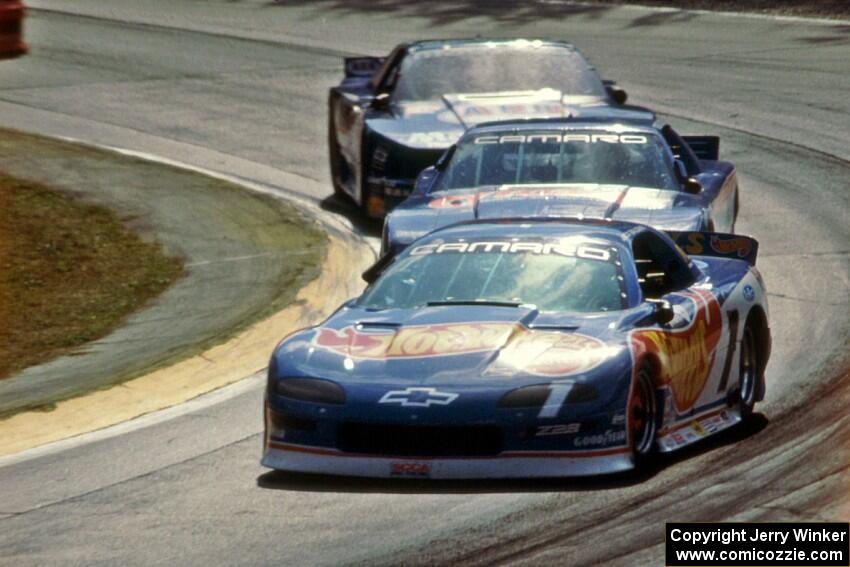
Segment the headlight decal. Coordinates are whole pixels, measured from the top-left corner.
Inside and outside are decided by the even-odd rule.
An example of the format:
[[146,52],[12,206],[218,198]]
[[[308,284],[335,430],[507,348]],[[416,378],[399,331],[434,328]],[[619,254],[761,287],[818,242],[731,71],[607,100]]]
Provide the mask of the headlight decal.
[[341,386],[329,380],[298,377],[286,377],[277,380],[275,387],[275,393],[284,397],[296,400],[322,404],[341,405],[345,404],[346,400],[345,392]]

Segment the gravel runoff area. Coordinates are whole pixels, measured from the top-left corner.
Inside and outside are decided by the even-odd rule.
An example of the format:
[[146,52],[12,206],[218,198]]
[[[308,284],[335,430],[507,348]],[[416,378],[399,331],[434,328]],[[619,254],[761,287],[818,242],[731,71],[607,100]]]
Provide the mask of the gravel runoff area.
[[203,175],[90,147],[0,128],[0,161],[5,175],[61,190],[79,203],[110,208],[126,226],[147,242],[160,243],[166,255],[184,259],[184,276],[128,319],[112,332],[49,361],[18,372],[0,381],[0,418],[27,409],[49,410],[55,402],[124,381],[197,353],[228,338],[254,322],[290,304],[301,287],[315,277],[326,253],[326,237],[313,221],[288,204]]
[[614,4],[618,5],[627,4],[658,7],[665,7],[696,10],[706,10],[755,13],[826,18],[846,19],[850,18],[850,1],[846,0],[632,0],[583,0],[584,3]]

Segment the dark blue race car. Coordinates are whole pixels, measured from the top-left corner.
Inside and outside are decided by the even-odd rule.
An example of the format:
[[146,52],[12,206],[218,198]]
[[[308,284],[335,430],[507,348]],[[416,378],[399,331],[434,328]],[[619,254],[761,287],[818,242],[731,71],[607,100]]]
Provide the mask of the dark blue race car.
[[496,222],[470,222],[445,228],[417,241],[396,257],[386,256],[363,276],[373,282],[360,297],[346,303],[321,325],[291,334],[276,348],[270,362],[266,396],[263,465],[281,470],[379,477],[408,476],[442,478],[569,476],[622,471],[644,463],[656,450],[671,451],[742,422],[765,393],[764,372],[771,345],[764,285],[754,265],[758,243],[747,237],[709,233],[680,233],[675,238],[691,255],[686,255],[669,236],[648,227],[624,222],[513,219]]
[[733,232],[738,210],[738,185],[734,165],[718,160],[719,139],[711,136],[682,137],[669,126],[658,128],[644,120],[612,120],[601,111],[597,120],[580,119],[529,120],[482,125],[472,129],[432,167],[422,172],[413,194],[385,219],[383,247],[402,248],[417,238],[437,228],[465,220],[549,216],[610,218],[647,224],[663,230]]
[[[626,93],[611,82],[603,82],[578,51],[566,42],[545,40],[466,40],[433,40],[399,45],[386,58],[366,57],[345,59],[345,79],[329,93],[329,148],[331,172],[335,192],[352,198],[370,216],[379,218],[408,195],[419,172],[433,163],[470,125],[504,118],[584,115],[600,108],[625,103]],[[647,110],[619,107],[624,115],[635,113],[652,116]]]

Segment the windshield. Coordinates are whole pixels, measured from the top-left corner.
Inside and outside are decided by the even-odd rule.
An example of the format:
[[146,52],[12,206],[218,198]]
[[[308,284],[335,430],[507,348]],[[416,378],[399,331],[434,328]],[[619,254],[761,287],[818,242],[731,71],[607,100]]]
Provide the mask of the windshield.
[[597,244],[585,244],[574,239],[512,239],[436,241],[412,247],[396,260],[361,297],[357,306],[370,309],[410,308],[433,304],[483,302],[513,304],[533,304],[542,311],[583,312],[619,310],[626,306],[626,297],[619,268],[616,248]]
[[462,93],[466,94],[517,91],[534,91],[544,89],[554,89],[566,95],[585,95],[605,97],[605,90],[600,80],[577,53],[564,47],[536,45],[528,42],[524,44],[497,45],[490,47],[482,45],[455,47],[448,49],[428,49],[411,53],[402,62],[393,97],[396,102],[437,100],[445,94]]
[[483,185],[570,183],[614,184],[674,190],[679,190],[673,172],[672,158],[659,138],[653,134],[639,133],[614,134],[606,131],[580,130],[555,131],[551,130],[518,134],[511,132],[484,134],[462,140],[446,169],[434,186],[433,191],[477,187]]

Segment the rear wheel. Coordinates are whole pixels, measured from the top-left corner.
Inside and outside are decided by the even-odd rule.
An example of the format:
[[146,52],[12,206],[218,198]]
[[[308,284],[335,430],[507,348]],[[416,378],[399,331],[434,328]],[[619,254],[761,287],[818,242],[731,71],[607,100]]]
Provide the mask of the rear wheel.
[[756,400],[759,376],[758,367],[758,352],[755,333],[752,325],[749,321],[745,328],[741,342],[739,370],[739,408],[742,418],[746,420],[752,415]]
[[658,416],[657,399],[650,369],[647,364],[643,364],[638,372],[630,397],[628,411],[628,423],[632,454],[636,466],[642,466],[651,458],[656,448],[656,438],[658,427]]

